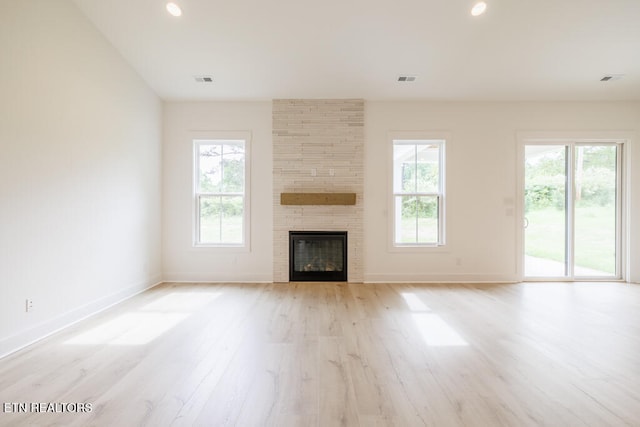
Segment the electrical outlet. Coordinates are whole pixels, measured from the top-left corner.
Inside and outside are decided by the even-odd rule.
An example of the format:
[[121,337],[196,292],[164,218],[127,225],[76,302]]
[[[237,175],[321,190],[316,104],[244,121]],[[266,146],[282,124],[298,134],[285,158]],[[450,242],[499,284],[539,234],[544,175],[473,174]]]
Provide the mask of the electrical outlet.
[[29,299],[26,299],[25,309],[27,313],[33,311],[33,300]]

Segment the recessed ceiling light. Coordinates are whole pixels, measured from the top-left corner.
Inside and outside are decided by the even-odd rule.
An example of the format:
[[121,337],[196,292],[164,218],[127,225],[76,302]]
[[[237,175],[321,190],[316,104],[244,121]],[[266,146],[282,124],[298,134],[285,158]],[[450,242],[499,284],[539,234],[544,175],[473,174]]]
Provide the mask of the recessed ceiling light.
[[180,7],[176,4],[172,2],[168,2],[166,6],[167,11],[173,16],[178,17],[182,15],[182,11]]
[[471,15],[474,16],[478,16],[482,14],[486,11],[487,5],[484,1],[482,1],[477,3],[472,7],[471,11]]

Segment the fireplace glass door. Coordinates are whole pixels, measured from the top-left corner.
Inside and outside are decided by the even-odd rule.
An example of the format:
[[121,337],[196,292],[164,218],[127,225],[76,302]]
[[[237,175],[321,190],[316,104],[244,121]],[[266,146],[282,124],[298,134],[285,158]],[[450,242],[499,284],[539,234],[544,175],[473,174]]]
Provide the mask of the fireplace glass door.
[[302,232],[296,231],[290,231],[290,281],[347,281],[347,232],[306,231]]

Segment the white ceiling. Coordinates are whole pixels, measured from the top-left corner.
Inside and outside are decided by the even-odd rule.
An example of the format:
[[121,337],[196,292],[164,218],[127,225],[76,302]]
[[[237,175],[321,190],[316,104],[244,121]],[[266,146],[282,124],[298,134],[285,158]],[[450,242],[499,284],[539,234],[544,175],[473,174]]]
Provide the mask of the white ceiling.
[[[436,100],[640,100],[640,0],[486,0],[489,5],[485,15],[474,19],[469,13],[473,0],[173,0],[182,7],[183,16],[175,19],[165,11],[166,0],[73,0],[162,98],[172,100],[306,98],[423,99]],[[622,80],[603,83],[598,80],[607,73],[627,75]],[[414,74],[419,77],[415,83],[397,83],[399,74]],[[213,84],[195,83],[193,75],[212,75]]]

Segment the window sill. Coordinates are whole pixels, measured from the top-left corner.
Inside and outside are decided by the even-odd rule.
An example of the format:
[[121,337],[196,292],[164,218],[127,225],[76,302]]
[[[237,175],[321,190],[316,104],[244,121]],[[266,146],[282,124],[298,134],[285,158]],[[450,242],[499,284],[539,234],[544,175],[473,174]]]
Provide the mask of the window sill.
[[240,245],[226,244],[228,245],[220,244],[193,244],[191,250],[200,252],[204,251],[219,252],[217,251],[226,252],[237,253],[246,252],[250,252],[249,246],[244,245]]
[[387,252],[398,253],[445,253],[450,252],[449,248],[444,245],[390,245]]

